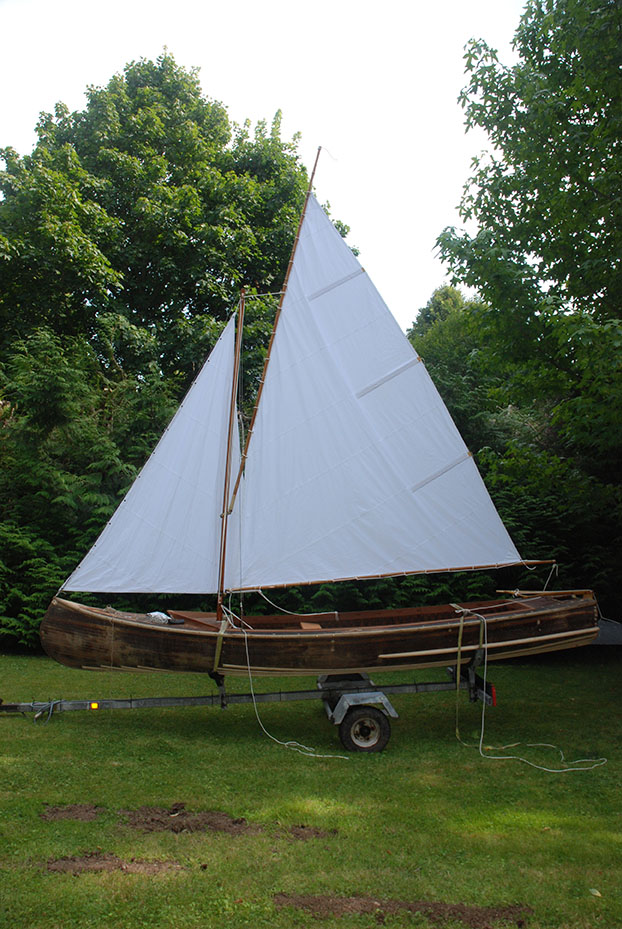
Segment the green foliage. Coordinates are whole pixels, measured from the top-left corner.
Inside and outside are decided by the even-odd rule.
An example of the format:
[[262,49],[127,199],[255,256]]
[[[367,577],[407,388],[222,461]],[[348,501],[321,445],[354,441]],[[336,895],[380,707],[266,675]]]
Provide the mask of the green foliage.
[[497,312],[504,311],[507,323],[516,314],[526,326],[545,295],[604,319],[620,316],[622,283],[622,204],[618,195],[622,179],[622,101],[619,93],[621,56],[619,4],[595,0],[534,0],[528,4],[513,42],[519,61],[509,68],[500,63],[494,50],[480,40],[468,44],[465,59],[470,81],[461,96],[467,126],[484,128],[492,144],[494,153],[478,157],[461,205],[462,217],[476,220],[480,229],[473,237],[448,229],[439,240],[441,251],[460,280],[475,286]]
[[613,319],[600,323],[587,313],[556,314],[548,323],[556,342],[558,354],[570,367],[567,389],[553,413],[553,424],[564,442],[577,454],[592,471],[606,479],[617,482],[622,468],[622,320]]
[[483,446],[501,447],[514,432],[514,426],[507,423],[499,396],[504,381],[487,353],[489,348],[479,319],[485,308],[480,301],[466,300],[455,287],[445,286],[436,290],[407,333],[414,347],[424,360],[468,447],[474,454]]
[[[507,527],[519,550],[534,558],[546,559],[554,555],[559,565],[558,583],[563,588],[593,588],[599,592],[603,605],[614,606],[614,586],[617,569],[617,556],[621,544],[619,492],[587,475],[572,461],[563,459],[546,450],[510,444],[503,455],[496,455],[490,450],[483,450],[479,459],[487,484]],[[524,586],[532,587],[523,580]]]
[[[280,140],[280,113],[268,131],[262,122],[251,136],[249,127],[232,127],[223,106],[202,96],[197,74],[180,68],[166,53],[155,62],[141,61],[129,65],[103,88],[89,88],[87,109],[71,114],[62,105],[40,118],[38,143],[32,155],[20,158],[10,150],[3,151],[6,168],[0,179],[4,200],[0,206],[0,227],[6,246],[0,304],[3,337],[11,341],[43,323],[62,335],[97,331],[102,314],[122,317],[156,341],[161,370],[189,377],[208,347],[204,318],[224,320],[242,285],[254,285],[263,290],[278,289],[284,273],[305,190],[306,176],[296,156],[296,144]],[[124,371],[140,372],[140,359],[125,359]]]
[[[47,329],[38,329],[18,343],[6,357],[2,404],[0,408],[0,491],[2,574],[0,581],[2,628],[5,634],[13,629],[22,641],[33,642],[45,597],[55,592],[114,509],[119,497],[135,472],[131,451],[141,464],[145,456],[145,442],[137,449],[124,441],[125,462],[121,457],[120,442],[130,430],[141,424],[136,409],[150,382],[139,392],[135,388],[129,398],[123,384],[106,383],[99,370],[96,357],[84,339],[75,338],[62,340]],[[157,428],[157,415],[152,403],[145,402],[142,412],[150,417],[150,429]],[[166,422],[164,411],[160,410],[160,422]]]
[[21,645],[31,646],[36,642],[41,618],[41,590],[57,590],[63,578],[63,570],[53,547],[34,533],[29,533],[28,527],[21,527],[11,520],[3,519],[0,523],[0,612],[2,619],[0,630],[0,648],[9,642],[17,641]]
[[51,325],[58,331],[75,333],[85,326],[92,317],[90,309],[106,298],[110,288],[120,285],[120,276],[102,250],[110,238],[116,223],[93,198],[94,181],[80,163],[75,151],[69,144],[62,144],[54,149],[40,144],[30,157],[21,158],[8,148],[1,153],[7,168],[0,176],[0,190],[3,196],[0,206],[0,227],[6,247],[0,271],[0,337],[4,345],[25,335],[38,325]]

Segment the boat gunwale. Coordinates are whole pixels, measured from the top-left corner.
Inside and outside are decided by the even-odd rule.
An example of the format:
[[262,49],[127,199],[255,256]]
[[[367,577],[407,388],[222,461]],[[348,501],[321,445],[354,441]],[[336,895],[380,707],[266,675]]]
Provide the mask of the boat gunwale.
[[[62,609],[67,606],[78,615],[91,615],[94,619],[128,627],[143,631],[147,629],[155,633],[212,638],[224,637],[239,638],[244,634],[254,639],[294,639],[298,641],[306,638],[311,640],[331,636],[341,639],[349,637],[390,636],[417,631],[423,632],[441,629],[447,632],[481,625],[481,618],[477,613],[466,610],[462,617],[456,611],[456,616],[441,620],[432,620],[369,626],[334,626],[317,629],[289,628],[284,630],[244,629],[228,625],[224,628],[184,628],[180,625],[158,624],[111,614],[103,608],[94,607],[55,597],[52,602]],[[495,624],[508,620],[523,624],[536,617],[544,619],[560,610],[560,601],[554,601],[551,597],[551,603],[536,609],[527,608],[519,613],[507,612],[497,617],[493,615],[483,618]],[[589,609],[592,604],[596,605],[595,598],[580,597],[571,599],[565,603],[563,608],[571,611]],[[500,605],[506,603],[513,601],[500,601]],[[523,599],[520,604],[526,606]],[[304,614],[300,616],[304,622]]]

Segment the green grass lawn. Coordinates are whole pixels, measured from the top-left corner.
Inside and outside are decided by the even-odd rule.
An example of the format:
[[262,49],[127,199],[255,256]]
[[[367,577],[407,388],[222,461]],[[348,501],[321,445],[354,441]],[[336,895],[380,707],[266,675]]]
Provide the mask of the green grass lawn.
[[[252,706],[58,713],[46,724],[26,716],[0,715],[0,927],[36,929],[106,927],[308,927],[450,926],[518,925],[487,920],[477,908],[521,904],[527,929],[622,926],[622,845],[621,650],[593,647],[529,661],[491,665],[488,676],[497,686],[499,706],[487,710],[485,745],[551,741],[570,759],[607,756],[608,764],[590,771],[552,775],[517,762],[482,759],[476,748],[463,746],[454,738],[454,693],[394,697],[399,716],[387,749],[382,754],[352,754],[349,759],[305,757],[271,742],[259,729]],[[0,697],[6,702],[211,693],[212,683],[198,675],[92,673],[66,669],[43,657],[0,655]],[[328,724],[320,702],[260,705],[261,718],[274,737],[303,741],[323,754],[343,755],[336,728]],[[120,812],[148,806],[168,809],[182,802],[187,811],[220,811],[259,828],[238,834],[214,831],[143,831],[132,827]],[[319,917],[298,906],[277,906],[276,894],[374,898],[381,911]],[[73,874],[49,870],[52,860],[110,855],[131,866]],[[440,912],[382,909],[383,901],[468,904],[463,920]],[[91,803],[102,809],[92,821],[40,818],[47,806]],[[460,730],[464,740],[477,744],[481,710],[460,694]],[[511,751],[556,768],[559,757],[553,750],[522,746]],[[313,687],[312,678],[258,682],[258,690]],[[133,874],[134,863],[176,862],[180,868]],[[307,825],[310,838],[295,838],[288,829]],[[247,682],[238,679],[231,687],[247,690]]]

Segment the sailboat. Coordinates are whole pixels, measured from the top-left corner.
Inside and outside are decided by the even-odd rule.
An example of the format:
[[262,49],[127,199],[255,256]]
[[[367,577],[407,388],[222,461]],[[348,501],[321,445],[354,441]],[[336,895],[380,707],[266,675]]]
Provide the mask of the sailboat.
[[[591,590],[501,592],[497,600],[384,610],[248,616],[231,609],[231,593],[364,578],[496,568],[524,564],[499,516],[470,454],[423,364],[367,275],[312,193],[312,175],[277,314],[250,430],[242,450],[237,425],[236,390],[240,357],[243,304],[229,322],[161,440],[95,544],[50,604],[40,629],[44,651],[66,665],[83,668],[206,672],[217,679],[225,675],[320,675],[456,665],[472,662],[484,644],[491,661],[588,644],[597,634],[598,606]],[[138,614],[88,606],[61,596],[64,592],[217,594],[216,612],[171,610],[157,614]]]

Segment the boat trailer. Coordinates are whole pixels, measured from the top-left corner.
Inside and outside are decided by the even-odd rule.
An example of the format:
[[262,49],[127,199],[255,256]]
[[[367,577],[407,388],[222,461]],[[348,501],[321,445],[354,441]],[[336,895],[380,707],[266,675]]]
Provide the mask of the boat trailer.
[[162,697],[88,700],[50,700],[45,702],[5,703],[0,698],[0,713],[34,713],[34,719],[49,721],[54,713],[83,710],[126,709],[196,706],[218,706],[224,709],[230,704],[265,703],[322,699],[329,721],[338,727],[340,740],[346,750],[362,752],[376,752],[385,749],[391,734],[391,718],[399,717],[388,696],[412,693],[424,693],[464,689],[468,690],[470,702],[481,701],[488,705],[496,705],[495,687],[482,679],[474,670],[482,660],[477,654],[475,659],[467,665],[461,666],[458,681],[455,667],[447,668],[448,680],[431,682],[376,685],[366,673],[320,675],[315,690],[283,691],[268,693],[226,693],[224,676],[216,673],[210,673],[218,688],[218,693],[194,697]]

